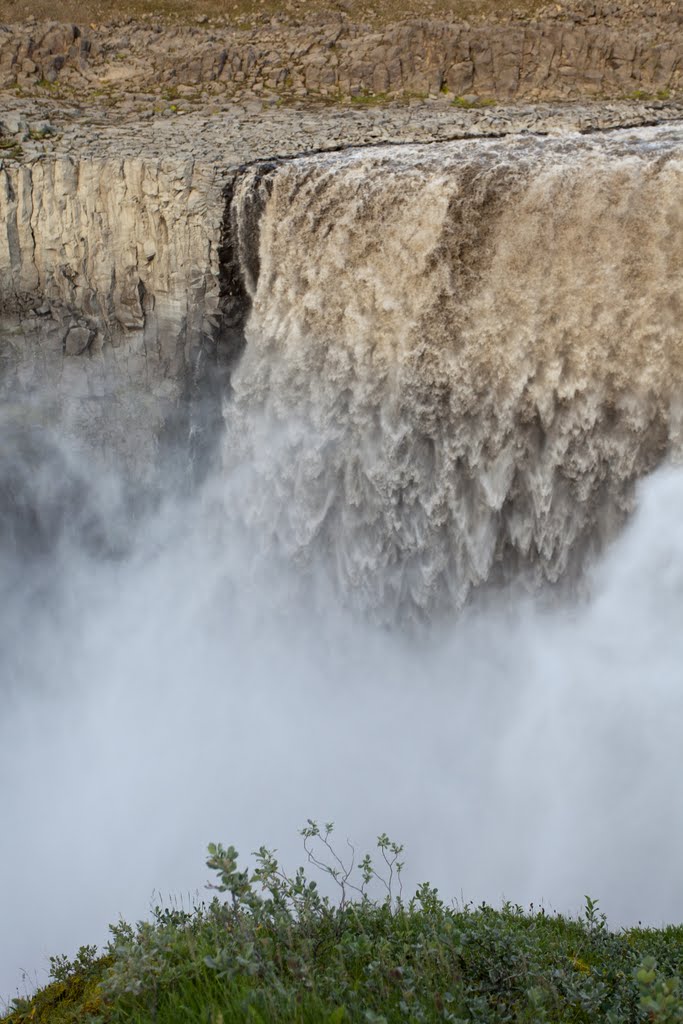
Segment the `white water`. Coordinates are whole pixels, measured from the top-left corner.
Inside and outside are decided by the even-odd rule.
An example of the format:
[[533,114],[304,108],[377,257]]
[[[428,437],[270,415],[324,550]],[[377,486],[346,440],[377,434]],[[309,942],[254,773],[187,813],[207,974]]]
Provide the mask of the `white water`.
[[260,276],[246,275],[253,302],[245,349],[226,408],[226,467],[242,460],[251,468],[241,493],[245,519],[299,563],[327,561],[330,577],[348,602],[387,618],[462,606],[473,586],[523,577],[533,584],[574,576],[616,532],[630,506],[633,483],[671,451],[680,451],[683,371],[683,128],[657,128],[598,137],[528,138],[377,149],[294,160],[264,178],[259,167],[244,176],[235,194],[236,219],[243,235],[243,263],[253,267],[253,198],[260,193]]
[[[673,313],[680,298],[680,211],[664,188],[680,184],[680,161],[663,133],[644,132],[632,144],[520,143],[515,205],[492,219],[497,241],[480,271],[494,284],[468,293],[466,317],[452,295],[437,306],[462,322],[466,371],[448,375],[468,413],[459,425],[454,400],[429,406],[454,356],[438,319],[425,308],[413,269],[445,224],[432,216],[462,170],[462,145],[439,178],[435,159],[392,156],[392,179],[381,155],[341,158],[340,178],[324,159],[283,168],[263,217],[261,257],[246,355],[235,377],[223,469],[188,501],[171,495],[158,511],[133,519],[120,505],[117,484],[75,457],[16,460],[12,487],[47,517],[66,509],[39,559],[17,553],[16,537],[3,535],[0,593],[0,994],[44,979],[45,958],[103,938],[110,920],[144,915],[153,890],[184,893],[205,883],[204,846],[211,840],[233,841],[244,854],[265,842],[292,868],[302,859],[295,831],[309,816],[332,820],[363,849],[383,830],[406,844],[408,885],[429,878],[447,896],[537,903],[577,912],[586,892],[598,897],[614,923],[682,920],[683,827],[676,800],[683,764],[680,730],[683,699],[683,469],[674,465],[681,332]],[[392,243],[378,256],[370,242],[365,265],[353,246],[368,215],[330,218],[331,230],[347,232],[324,252],[302,245],[294,263],[279,263],[298,211],[291,183],[310,189],[319,175],[343,193],[355,181],[374,202],[393,192]],[[581,601],[531,599],[527,580],[561,574],[579,537],[592,558]],[[500,501],[487,437],[507,451],[527,483]],[[471,584],[487,578],[497,549],[506,568],[496,588],[452,617]],[[662,459],[664,464],[641,484],[632,520],[600,557],[594,550],[616,531],[637,476]],[[583,229],[597,247],[609,224],[613,233],[589,265],[612,267],[610,281],[595,282],[577,245]],[[431,188],[435,202],[411,257],[405,230]],[[562,267],[535,251],[555,209]],[[633,223],[650,247],[647,259],[618,246],[618,227]],[[512,529],[518,501],[534,523],[535,546],[524,548]],[[535,450],[519,402],[536,408],[549,441]],[[424,373],[415,372],[416,323],[425,339],[440,342]],[[374,329],[360,307],[381,285],[390,299]],[[506,231],[529,232],[516,279]],[[600,196],[600,231],[589,231],[597,213],[578,214],[576,196]],[[355,263],[356,285],[325,261],[335,250]],[[398,626],[405,606],[433,616],[416,629]],[[652,268],[640,294],[625,290],[632,267]],[[488,355],[478,358],[472,325],[479,314]],[[564,378],[553,347],[569,331]],[[425,436],[442,453],[424,474]],[[308,307],[293,287],[317,269],[321,278],[305,287]],[[465,394],[479,372],[496,390]],[[584,150],[594,188],[574,172]],[[502,142],[484,167],[511,160]],[[392,376],[398,336],[406,347]],[[364,346],[385,354],[363,363]],[[564,379],[572,385],[549,413]],[[606,337],[617,339],[611,356],[603,358]],[[611,172],[622,185],[612,193],[605,183]],[[599,294],[614,301],[598,314]],[[611,335],[621,308],[624,330]],[[331,336],[333,310],[343,330]],[[428,574],[432,545],[441,553]],[[331,521],[310,512],[334,509]]]

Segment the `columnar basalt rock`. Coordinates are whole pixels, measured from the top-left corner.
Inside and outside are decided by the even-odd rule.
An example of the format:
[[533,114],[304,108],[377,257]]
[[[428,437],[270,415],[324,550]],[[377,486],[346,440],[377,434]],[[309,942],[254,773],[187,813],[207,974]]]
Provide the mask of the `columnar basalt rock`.
[[[218,246],[220,241],[221,185],[216,172],[190,161],[158,160],[150,162],[140,157],[89,159],[76,155],[6,165],[0,172],[0,218],[5,230],[0,236],[0,299],[5,309],[29,307],[37,294],[55,310],[75,311],[92,322],[100,336],[115,345],[121,332],[149,336],[153,324],[155,333],[190,337],[206,329],[204,318],[212,316],[217,307]],[[176,358],[170,351],[164,357]]]
[[586,97],[624,97],[636,92],[677,94],[683,87],[683,14],[666,4],[650,7],[584,4],[552,7],[531,19],[506,18],[473,22],[419,18],[373,28],[354,22],[341,12],[309,25],[279,19],[247,30],[224,24],[209,26],[161,26],[143,22],[98,28],[51,23],[0,27],[0,89],[16,86],[28,91],[40,84],[82,90],[132,91],[199,90],[236,97],[249,95],[328,99],[438,95],[443,89],[458,97],[471,94],[503,100],[562,100]]
[[83,433],[96,435],[97,444],[104,446],[119,434],[118,447],[129,451],[134,461],[142,452],[147,462],[167,419],[180,411],[202,353],[214,345],[219,299],[218,249],[220,245],[222,180],[214,169],[187,161],[163,160],[149,161],[139,157],[80,158],[68,156],[6,165],[0,172],[0,300],[3,370],[0,391],[15,400],[21,396],[70,404]]

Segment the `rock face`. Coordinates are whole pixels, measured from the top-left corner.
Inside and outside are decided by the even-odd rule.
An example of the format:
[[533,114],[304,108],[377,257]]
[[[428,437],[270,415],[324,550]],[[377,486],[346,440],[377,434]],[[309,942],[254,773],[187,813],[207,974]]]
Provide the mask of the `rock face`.
[[39,84],[80,91],[171,92],[172,99],[201,89],[217,95],[332,99],[438,95],[445,90],[452,96],[474,95],[504,100],[562,100],[586,97],[625,97],[637,92],[676,94],[683,86],[683,16],[678,5],[586,4],[555,5],[532,20],[506,19],[474,23],[428,19],[408,20],[373,29],[337,13],[312,24],[276,19],[246,31],[225,25],[173,26],[143,22],[99,28],[49,23],[0,27],[0,89],[16,86],[29,91]]
[[0,389],[15,398],[21,393],[63,398],[90,423],[86,435],[108,411],[119,422],[102,424],[102,441],[121,435],[119,446],[133,455],[152,446],[164,421],[186,393],[191,381],[189,370],[200,365],[203,344],[213,345],[218,305],[218,255],[222,214],[221,183],[215,170],[186,161],[111,157],[98,160],[65,157],[4,168],[0,175],[0,308],[4,315],[4,327],[0,327],[4,369]]
[[141,158],[118,158],[113,154],[109,159],[93,160],[66,157],[4,168],[0,198],[0,215],[6,231],[0,259],[0,293],[6,307],[24,308],[28,297],[39,295],[55,309],[78,310],[99,337],[115,342],[119,331],[149,337],[152,324],[176,335],[202,332],[201,314],[211,315],[217,305],[209,284],[217,275],[217,251],[221,211],[219,180],[208,168],[170,159],[150,163]]

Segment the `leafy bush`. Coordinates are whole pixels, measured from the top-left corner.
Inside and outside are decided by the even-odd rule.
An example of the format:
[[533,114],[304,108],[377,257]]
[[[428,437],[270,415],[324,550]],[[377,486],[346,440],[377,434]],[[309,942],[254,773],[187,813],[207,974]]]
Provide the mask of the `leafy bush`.
[[113,925],[106,955],[98,959],[94,947],[82,947],[74,960],[52,957],[52,983],[30,1002],[15,1006],[8,1020],[15,1024],[31,1021],[136,1022],[227,1024],[232,1021],[388,1024],[411,1022],[502,1024],[506,1022],[581,1024],[634,1022],[683,1023],[683,994],[679,977],[683,962],[683,929],[611,931],[596,901],[587,896],[584,914],[577,920],[505,903],[502,908],[446,906],[436,889],[424,882],[408,901],[402,895],[402,848],[383,833],[377,839],[377,854],[358,860],[352,846],[342,856],[332,842],[333,825],[310,821],[301,832],[308,864],[324,874],[336,888],[336,899],[323,893],[302,867],[289,876],[271,851],[261,847],[254,855],[254,868],[241,867],[235,847],[210,844],[207,863],[215,877],[215,897],[189,910],[156,907],[150,921]]

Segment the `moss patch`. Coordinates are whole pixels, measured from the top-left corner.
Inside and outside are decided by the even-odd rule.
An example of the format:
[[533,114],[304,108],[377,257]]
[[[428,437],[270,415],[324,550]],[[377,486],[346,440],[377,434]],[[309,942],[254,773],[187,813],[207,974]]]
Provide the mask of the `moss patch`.
[[108,1011],[103,1001],[101,982],[105,972],[112,962],[111,956],[103,956],[96,961],[87,972],[78,972],[63,980],[55,981],[38,992],[31,1000],[19,999],[14,1001],[9,1015],[2,1019],[2,1024],[75,1024],[75,1022],[104,1021],[108,1018]]
[[22,146],[13,140],[0,136],[0,160],[4,159],[16,161],[21,161],[24,155]]

